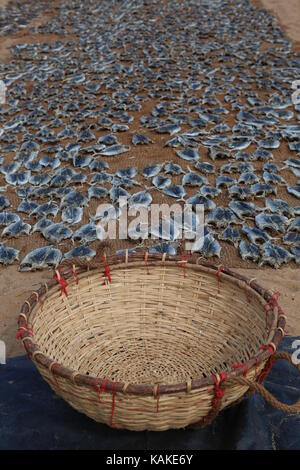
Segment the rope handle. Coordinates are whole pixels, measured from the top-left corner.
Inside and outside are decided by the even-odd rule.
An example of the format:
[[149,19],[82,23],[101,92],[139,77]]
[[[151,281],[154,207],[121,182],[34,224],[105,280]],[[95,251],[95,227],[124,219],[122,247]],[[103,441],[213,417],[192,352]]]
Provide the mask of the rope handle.
[[[228,381],[229,382],[237,382],[242,385],[248,386],[251,391],[259,394],[270,404],[275,408],[281,411],[288,413],[300,413],[300,399],[295,403],[290,405],[282,403],[267,390],[262,384],[255,382],[251,381],[245,377],[237,377]],[[274,353],[274,357],[273,358],[274,362],[278,360],[285,360],[289,363],[297,368],[300,373],[300,364],[296,365],[292,361],[291,355],[287,352],[283,351]]]
[[[190,425],[191,428],[196,429],[200,428],[209,424],[217,417],[221,408],[222,399],[226,392],[226,384],[230,385],[230,384],[247,386],[250,392],[258,393],[270,404],[275,408],[281,411],[292,414],[296,413],[300,413],[300,399],[295,403],[290,405],[282,403],[278,400],[261,384],[257,382],[253,382],[245,377],[245,370],[243,376],[231,378],[224,378],[220,380],[216,380],[218,376],[213,376],[215,385],[215,394],[212,402],[213,406],[207,415],[200,420]],[[278,360],[285,360],[296,367],[300,373],[300,364],[297,365],[292,362],[291,355],[287,352],[274,352],[273,356],[273,363]],[[242,367],[242,364],[236,364],[234,368]]]

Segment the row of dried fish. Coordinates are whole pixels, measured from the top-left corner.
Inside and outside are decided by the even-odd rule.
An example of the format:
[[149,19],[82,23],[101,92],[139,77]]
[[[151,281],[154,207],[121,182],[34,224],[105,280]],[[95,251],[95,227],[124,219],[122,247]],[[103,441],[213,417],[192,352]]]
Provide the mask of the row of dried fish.
[[[47,241],[57,246],[28,255],[21,263],[22,269],[33,261],[32,267],[55,264],[62,254],[58,246],[68,240],[81,245],[71,248],[71,255],[93,257],[93,249],[87,246],[97,239],[96,223],[120,216],[118,207],[89,216],[88,224],[82,221],[92,199],[109,200],[115,206],[120,196],[127,197],[129,207],[150,207],[153,191],[159,190],[165,197],[195,205],[203,204],[206,212],[204,245],[198,248],[203,256],[221,256],[220,239],[233,244],[243,258],[277,267],[286,262],[299,259],[300,137],[300,105],[293,105],[291,83],[299,77],[300,68],[299,57],[266,11],[254,7],[246,0],[217,0],[201,3],[195,0],[168,2],[163,11],[159,1],[147,2],[140,0],[125,3],[91,0],[83,5],[80,0],[61,1],[58,11],[46,23],[32,30],[32,34],[55,34],[55,39],[18,44],[12,48],[13,60],[0,66],[0,76],[7,86],[7,102],[0,107],[0,170],[3,181],[0,205],[3,239],[40,232]],[[151,229],[160,241],[152,250],[176,251],[178,224],[170,222],[172,229],[169,238],[160,225]],[[131,157],[139,158],[134,148],[141,146],[155,149],[148,165],[142,169],[131,165]],[[13,189],[18,199],[15,212],[8,212],[12,205],[7,189]],[[109,171],[108,158],[120,165],[116,172]],[[16,27],[16,22],[9,13],[6,24]],[[42,3],[32,9],[33,14],[47,7]],[[26,0],[24,12],[33,3]],[[144,243],[138,233],[135,243]],[[154,158],[159,146],[159,162]],[[3,264],[7,249],[3,244]],[[189,194],[193,186],[198,192]],[[285,156],[279,158],[278,148]],[[17,252],[8,260],[17,258]]]

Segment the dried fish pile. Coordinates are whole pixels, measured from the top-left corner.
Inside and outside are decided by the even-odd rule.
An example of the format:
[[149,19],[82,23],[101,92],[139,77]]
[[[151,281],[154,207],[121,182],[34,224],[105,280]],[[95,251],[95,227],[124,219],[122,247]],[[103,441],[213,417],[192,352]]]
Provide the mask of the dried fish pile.
[[[32,21],[48,11],[49,2],[46,0],[39,0],[38,2],[34,2],[31,0],[22,0],[22,2],[15,1],[9,2],[3,7],[0,8],[0,36],[4,36],[21,32],[27,27],[28,27]],[[31,24],[30,28],[30,32],[35,32],[35,26]]]
[[[0,77],[7,85],[7,100],[0,108],[0,242],[0,263],[9,264],[19,260],[19,250],[8,245],[10,239],[24,240],[37,232],[41,238],[41,246],[26,254],[20,262],[20,271],[56,266],[63,257],[95,257],[95,244],[98,238],[96,221],[118,219],[120,213],[117,203],[120,196],[127,196],[129,208],[148,208],[157,192],[165,203],[177,201],[205,205],[205,240],[200,252],[205,257],[221,256],[230,244],[243,259],[279,268],[283,263],[300,261],[300,105],[293,104],[291,83],[300,78],[300,58],[268,13],[252,6],[248,0],[170,1],[163,8],[160,1],[115,2],[74,0],[61,2],[57,11],[44,25],[30,29],[31,41],[14,45],[12,60],[0,64]],[[160,225],[145,233],[142,227],[132,243],[132,250],[150,234],[158,239],[151,252],[175,253],[178,247],[178,234],[183,222],[171,218],[168,237]],[[5,9],[0,15],[0,34],[4,35],[26,26],[31,7],[34,16],[51,9],[51,5],[27,0],[24,6],[24,25],[21,21],[17,3],[8,8],[5,26],[3,20]],[[112,203],[116,208],[93,214],[91,208],[92,201]],[[189,229],[194,231],[195,219]]]

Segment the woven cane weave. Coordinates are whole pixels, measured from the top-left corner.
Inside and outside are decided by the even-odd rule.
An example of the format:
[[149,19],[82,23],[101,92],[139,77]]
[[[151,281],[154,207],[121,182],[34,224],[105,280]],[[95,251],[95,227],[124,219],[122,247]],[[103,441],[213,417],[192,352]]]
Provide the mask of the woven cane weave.
[[74,408],[95,420],[117,428],[136,430],[162,430],[209,423],[220,410],[242,398],[252,384],[258,383],[283,336],[285,318],[275,295],[261,288],[254,280],[250,281],[223,267],[219,268],[195,257],[185,258],[140,254],[104,258],[102,262],[84,263],[60,267],[52,280],[30,296],[23,306],[19,320],[19,333],[29,356],[50,386]]

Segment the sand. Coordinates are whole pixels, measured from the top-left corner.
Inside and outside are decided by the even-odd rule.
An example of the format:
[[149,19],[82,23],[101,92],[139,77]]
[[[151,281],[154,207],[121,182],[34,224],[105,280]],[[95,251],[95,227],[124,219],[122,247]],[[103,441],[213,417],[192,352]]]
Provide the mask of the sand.
[[[300,271],[293,262],[291,267],[283,267],[277,271],[270,268],[259,269],[252,263],[243,263],[233,247],[223,244],[223,253],[220,262],[234,269],[250,278],[255,278],[264,286],[273,291],[281,291],[280,303],[288,318],[288,333],[292,335],[300,335],[300,314],[298,306],[300,302]],[[21,306],[31,292],[36,289],[39,285],[51,277],[53,273],[45,271],[36,273],[19,273],[16,265],[0,269],[0,340],[4,340],[6,344],[8,357],[24,353],[23,346],[15,340],[17,317]],[[253,0],[254,5],[270,10],[279,21],[281,27],[289,38],[295,41],[294,46],[298,49],[300,42],[300,4],[299,0]],[[10,54],[9,47],[20,42],[28,42],[36,40],[37,36],[30,36],[27,28],[12,37],[5,37],[1,39],[0,52],[0,60],[7,60]],[[138,167],[143,167],[157,148],[158,152],[161,147],[160,136],[156,137],[157,147],[155,145],[138,151],[139,161],[133,160]],[[41,247],[41,236],[23,240],[20,247],[19,241],[13,242],[10,246],[16,246],[21,249],[20,258],[37,244]],[[45,23],[51,12],[42,18],[37,18],[31,23],[36,25]],[[276,156],[279,162],[285,158],[285,150],[284,146]],[[129,144],[130,134],[122,136],[122,143]],[[0,0],[0,6],[8,2]],[[153,103],[148,102],[147,107],[152,107]],[[45,40],[56,38],[49,38],[41,35]],[[119,242],[116,246],[125,246]],[[157,199],[153,202],[162,202]]]
[[265,9],[270,11],[278,20],[280,24],[282,29],[290,39],[296,42],[300,42],[300,4],[299,0],[261,0],[262,5]]

